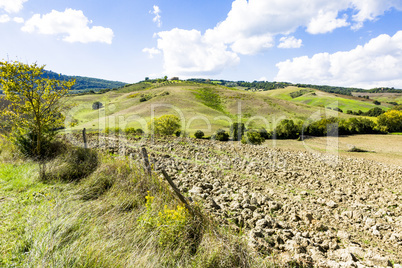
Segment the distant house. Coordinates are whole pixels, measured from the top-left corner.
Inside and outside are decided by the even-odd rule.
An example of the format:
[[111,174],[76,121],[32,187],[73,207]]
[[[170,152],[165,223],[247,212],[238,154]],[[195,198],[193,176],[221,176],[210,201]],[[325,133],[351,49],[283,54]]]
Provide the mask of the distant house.
[[168,80],[172,81],[178,81],[179,79],[179,77],[173,77]]

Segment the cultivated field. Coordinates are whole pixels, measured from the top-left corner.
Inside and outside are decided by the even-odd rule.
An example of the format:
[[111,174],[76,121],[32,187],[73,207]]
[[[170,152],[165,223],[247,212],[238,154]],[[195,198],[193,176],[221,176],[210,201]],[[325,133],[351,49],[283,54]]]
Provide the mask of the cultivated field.
[[[167,138],[150,140],[120,140],[113,138],[99,139],[94,135],[90,146],[106,150],[115,154],[127,156],[135,161],[142,161],[141,146],[147,148],[150,155],[150,161],[156,171],[163,168],[171,175],[181,191],[192,200],[202,203],[203,207],[233,229],[245,234],[250,246],[260,253],[284,264],[295,262],[308,266],[331,267],[384,267],[388,265],[402,263],[402,190],[400,182],[402,175],[401,155],[394,144],[401,144],[401,136],[368,136],[340,137],[339,156],[334,151],[327,153],[323,138],[307,140],[308,150],[300,142],[287,140],[277,141],[275,147],[268,141],[260,146],[243,145],[239,143]],[[349,153],[345,150],[349,144],[379,152],[373,153]]]
[[381,102],[395,102],[401,104],[402,104],[402,93],[371,93],[357,92],[353,92],[355,93],[351,93],[355,96],[363,95],[368,96],[371,98],[369,99],[377,100]]

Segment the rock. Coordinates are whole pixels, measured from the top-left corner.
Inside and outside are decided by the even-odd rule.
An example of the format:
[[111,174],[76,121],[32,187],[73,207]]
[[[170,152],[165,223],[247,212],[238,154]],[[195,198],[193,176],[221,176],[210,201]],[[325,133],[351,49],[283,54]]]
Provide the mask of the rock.
[[217,210],[221,209],[221,206],[220,206],[215,202],[213,198],[208,198],[206,201],[206,206],[213,209]]
[[307,224],[311,224],[313,220],[314,219],[312,214],[310,213],[305,213],[303,216],[304,220]]
[[353,217],[353,211],[345,211],[341,213],[342,216],[348,218],[348,219],[352,219]]
[[237,201],[233,201],[230,205],[230,210],[240,210],[242,208],[241,204]]
[[190,193],[194,195],[198,195],[202,194],[203,190],[201,187],[197,186],[193,186],[191,190],[189,190],[189,194]]
[[350,234],[348,232],[340,230],[340,231],[337,232],[337,237],[338,237],[343,240],[349,240],[350,238]]
[[368,217],[365,221],[365,226],[367,227],[371,227],[375,225],[376,223],[375,219],[369,218]]
[[346,249],[339,249],[337,250],[332,252],[332,256],[338,260],[344,262],[351,262],[349,261],[355,262],[359,260],[350,252]]
[[302,253],[306,253],[306,249],[297,243],[296,241],[292,240],[288,240],[285,245],[285,249],[290,252],[298,254]]
[[259,228],[272,228],[272,226],[271,222],[270,222],[265,219],[261,219],[256,222],[256,227]]
[[338,204],[332,200],[331,200],[325,204],[327,205],[327,206],[331,208],[333,208],[333,209],[338,207]]

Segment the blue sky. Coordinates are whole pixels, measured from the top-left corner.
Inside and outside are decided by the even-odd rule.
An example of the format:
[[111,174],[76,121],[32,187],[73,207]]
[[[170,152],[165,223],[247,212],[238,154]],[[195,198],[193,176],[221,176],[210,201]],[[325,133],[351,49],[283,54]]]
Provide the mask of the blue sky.
[[31,63],[35,62],[46,65],[46,69],[65,74],[87,76],[127,82],[137,82],[147,77],[177,76],[181,78],[200,77],[218,79],[251,81],[256,80],[281,81],[369,88],[378,87],[391,87],[402,88],[402,0],[233,0],[161,0],[157,1],[145,0],[96,1],[89,0],[0,0],[0,58]]

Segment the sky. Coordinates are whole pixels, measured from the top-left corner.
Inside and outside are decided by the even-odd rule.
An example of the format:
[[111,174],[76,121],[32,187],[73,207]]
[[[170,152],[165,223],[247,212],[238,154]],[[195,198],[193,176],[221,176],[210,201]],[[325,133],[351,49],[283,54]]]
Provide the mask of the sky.
[[149,78],[167,77],[220,79],[238,81],[275,81],[364,88],[387,87],[402,88],[402,0],[218,0],[102,0],[0,0],[0,59],[45,65],[47,69],[61,74],[85,76],[132,83]]

